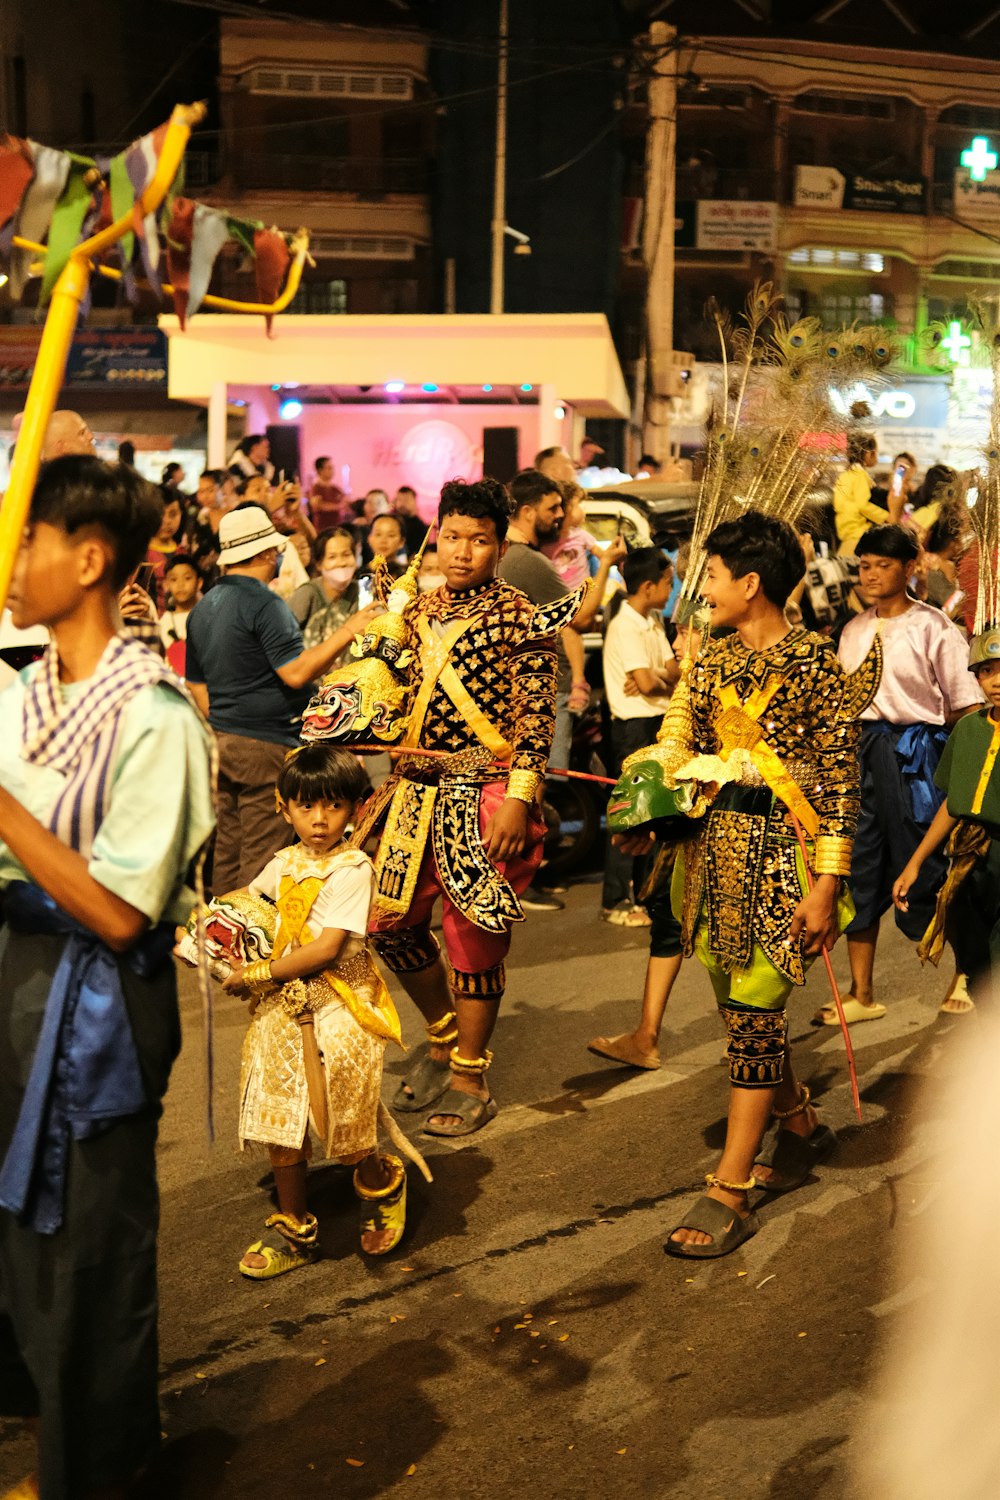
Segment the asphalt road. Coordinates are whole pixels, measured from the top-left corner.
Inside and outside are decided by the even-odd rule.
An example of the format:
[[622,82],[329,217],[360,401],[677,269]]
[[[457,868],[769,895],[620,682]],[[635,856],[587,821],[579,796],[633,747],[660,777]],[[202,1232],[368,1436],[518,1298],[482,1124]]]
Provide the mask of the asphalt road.
[[[808,1018],[826,996],[823,971],[815,972],[790,1013],[802,1071],[841,1138],[836,1156],[800,1191],[762,1206],[762,1232],[728,1259],[693,1265],[664,1257],[661,1241],[718,1156],[727,1105],[722,1036],[707,980],[695,962],[685,966],[666,1017],[663,1071],[639,1076],[601,1063],[584,1049],[588,1038],[633,1024],[646,958],[645,934],[612,929],[597,920],[598,886],[573,888],[564,914],[533,914],[515,938],[491,1081],[503,1110],[496,1121],[465,1145],[424,1141],[436,1178],[429,1188],[411,1169],[409,1230],[400,1249],[384,1261],[365,1262],[357,1246],[357,1208],[346,1170],[318,1166],[311,1181],[325,1252],[319,1264],[265,1284],[245,1281],[235,1265],[269,1209],[266,1162],[234,1144],[242,1007],[220,997],[216,1011],[217,1144],[205,1140],[199,1007],[189,975],[184,980],[185,1044],[168,1097],[162,1133],[161,1333],[164,1457],[146,1496],[203,1500],[262,1495],[506,1500],[520,1489],[544,1500],[596,1497],[728,1497],[732,1500],[840,1500],[857,1494],[851,1475],[859,1417],[870,1408],[874,1363],[911,1291],[895,1282],[895,1251],[938,1171],[921,1126],[920,1078],[946,1065],[955,1034],[977,1021],[937,1018],[945,977],[922,969],[895,931],[886,931],[879,969],[889,1018],[854,1029],[865,1123],[853,1122],[840,1032],[810,1028]],[[0,1480],[10,1483],[29,1466],[27,1443],[0,1425]],[[415,1011],[403,1000],[404,1031],[415,1044],[420,1035]],[[387,1098],[405,1066],[397,1053],[386,1071]]]

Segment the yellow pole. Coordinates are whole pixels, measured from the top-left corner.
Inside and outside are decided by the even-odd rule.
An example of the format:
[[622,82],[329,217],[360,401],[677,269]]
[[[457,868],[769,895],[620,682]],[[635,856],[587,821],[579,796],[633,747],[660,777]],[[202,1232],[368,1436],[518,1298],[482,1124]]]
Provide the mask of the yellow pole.
[[[108,249],[132,227],[131,212],[75,248],[55,283],[17,440],[9,487],[0,506],[0,611],[5,605],[16,556],[29,512],[31,498],[44,445],[45,434],[62,385],[69,348],[92,271],[92,258]],[[138,201],[142,215],[155,211],[166,196],[182,160],[191,128],[204,117],[205,105],[176,106],[169,121],[155,175]]]
[[[308,258],[308,231],[300,228],[292,239],[291,248],[293,258],[289,267],[284,288],[278,298],[271,304],[250,303],[210,294],[204,296],[201,306],[256,315],[270,315],[284,311],[294,298],[299,288],[305,262]],[[13,242],[15,246],[45,256],[45,246],[14,235]],[[117,281],[123,280],[123,273],[115,268],[101,264],[93,268],[103,277]],[[163,281],[161,285],[163,291],[171,295],[174,290],[173,284]],[[41,273],[42,269],[41,265],[31,267],[31,274]]]

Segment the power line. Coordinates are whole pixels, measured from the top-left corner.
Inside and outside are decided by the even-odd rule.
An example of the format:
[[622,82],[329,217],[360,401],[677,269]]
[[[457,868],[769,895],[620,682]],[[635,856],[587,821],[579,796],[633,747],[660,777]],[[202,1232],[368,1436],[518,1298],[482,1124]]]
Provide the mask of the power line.
[[[782,67],[804,72],[816,72],[848,80],[854,84],[853,92],[870,91],[864,87],[874,81],[865,76],[859,77],[856,65],[834,63],[827,67],[823,60],[798,54],[770,52],[763,49],[744,51],[704,37],[686,39],[700,50],[745,61],[779,63]],[[918,77],[915,70],[904,72],[895,72],[877,63],[879,79],[908,84],[912,87],[926,81]],[[954,91],[969,96],[987,98],[996,103],[1000,75],[993,86],[981,88],[963,81]],[[926,56],[949,56],[952,54],[930,53]]]
[[545,182],[558,176],[575,165],[589,154],[619,123],[618,116],[614,115],[584,147],[573,156],[556,167],[533,178],[520,180],[523,182]]

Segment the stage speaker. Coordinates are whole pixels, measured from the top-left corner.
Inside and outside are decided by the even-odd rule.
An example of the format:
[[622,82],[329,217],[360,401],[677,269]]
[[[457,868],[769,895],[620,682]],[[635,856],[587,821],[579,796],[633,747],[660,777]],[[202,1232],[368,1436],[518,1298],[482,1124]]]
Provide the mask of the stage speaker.
[[302,478],[301,443],[301,427],[293,424],[269,424],[265,430],[270,446],[270,461],[274,467],[276,481],[283,470],[286,481],[297,475]]
[[507,484],[519,470],[519,429],[515,427],[485,427],[483,431],[483,476]]

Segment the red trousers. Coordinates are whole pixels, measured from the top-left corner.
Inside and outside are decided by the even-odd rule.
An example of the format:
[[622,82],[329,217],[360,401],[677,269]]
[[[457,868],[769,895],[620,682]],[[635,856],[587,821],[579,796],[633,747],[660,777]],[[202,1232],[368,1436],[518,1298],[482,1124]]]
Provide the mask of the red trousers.
[[[410,907],[404,915],[384,918],[371,926],[372,935],[420,928],[429,929],[433,907],[439,896],[442,901],[442,928],[447,955],[453,969],[465,974],[474,974],[493,969],[503,963],[510,946],[511,930],[501,933],[489,932],[475,925],[458,910],[442,886],[430,840],[428,840]],[[537,803],[529,807],[527,843],[523,854],[499,863],[497,867],[519,896],[529,886],[541,862],[546,827]],[[482,787],[479,812],[480,830],[484,834],[490,819],[506,797],[506,782],[495,782]]]

